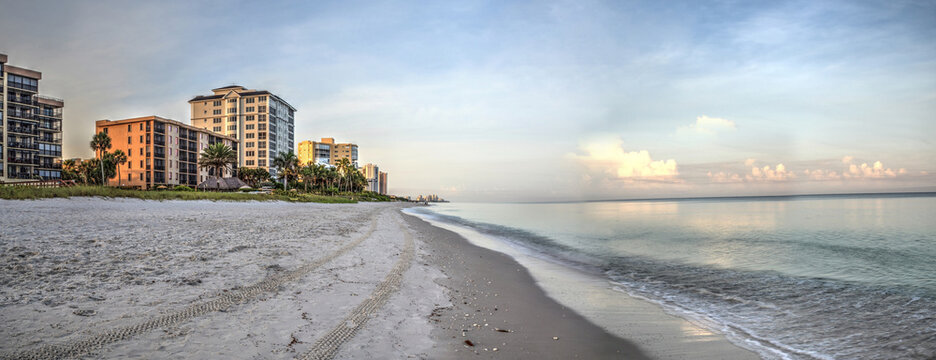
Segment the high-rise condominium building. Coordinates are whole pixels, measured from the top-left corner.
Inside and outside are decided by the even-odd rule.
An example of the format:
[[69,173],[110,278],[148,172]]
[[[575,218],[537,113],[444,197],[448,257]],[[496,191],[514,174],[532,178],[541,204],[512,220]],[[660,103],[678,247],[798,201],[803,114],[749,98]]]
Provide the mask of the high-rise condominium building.
[[[184,185],[192,187],[214,175],[213,170],[201,169],[198,162],[199,154],[211,144],[221,142],[231,147],[236,151],[239,147],[236,139],[169,119],[152,116],[119,120],[97,120],[95,133],[106,132],[111,139],[112,148],[108,151],[123,150],[127,157],[127,163],[119,166],[120,177],[110,180],[111,184],[144,188],[151,188],[163,185],[167,186]],[[226,171],[223,175],[227,177],[232,176],[232,171]]]
[[273,160],[279,152],[291,152],[294,147],[294,108],[281,98],[267,91],[261,90],[249,90],[242,86],[234,85],[211,90],[213,95],[197,96],[189,100],[191,107],[191,124],[196,127],[208,130],[237,139],[241,143],[238,152],[239,166],[265,168],[275,175],[276,169],[271,167]]
[[370,163],[368,163],[361,168],[361,170],[367,183],[366,189],[367,191],[378,192],[380,191],[379,182],[379,175],[380,171],[378,166]]
[[379,172],[379,193],[385,195],[389,194],[388,193],[388,184],[387,180],[388,174],[387,172]]
[[38,84],[42,77],[41,72],[7,65],[8,56],[0,53],[0,156],[0,181],[7,182],[34,180],[61,179],[62,131],[62,113],[64,105],[63,100],[39,95]]
[[358,145],[351,143],[335,143],[334,138],[321,138],[321,141],[317,142],[309,140],[300,142],[298,149],[297,156],[301,164],[305,165],[310,162],[322,164],[337,165],[341,158],[348,158],[354,167],[358,168]]

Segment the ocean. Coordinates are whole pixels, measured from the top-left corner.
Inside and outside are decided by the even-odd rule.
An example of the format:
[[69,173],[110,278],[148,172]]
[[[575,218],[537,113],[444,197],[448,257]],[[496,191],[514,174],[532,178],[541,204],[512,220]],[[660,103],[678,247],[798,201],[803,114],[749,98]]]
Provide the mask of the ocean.
[[936,194],[873,194],[869,195],[730,198],[560,203],[448,203],[408,209],[410,213],[438,222],[475,231],[504,244],[558,264],[599,275],[620,291],[655,302],[671,313],[696,321],[726,335],[730,341],[758,352],[763,358],[800,359],[931,359],[936,357]]

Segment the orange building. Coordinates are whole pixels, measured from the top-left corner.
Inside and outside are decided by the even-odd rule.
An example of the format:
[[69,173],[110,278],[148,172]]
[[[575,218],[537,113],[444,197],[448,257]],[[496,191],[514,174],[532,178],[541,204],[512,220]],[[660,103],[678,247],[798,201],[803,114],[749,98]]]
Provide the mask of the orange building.
[[[153,116],[119,120],[97,120],[95,133],[104,132],[110,136],[112,147],[109,151],[122,150],[127,154],[128,162],[119,166],[120,185],[117,177],[109,181],[113,185],[132,186],[146,189],[162,185],[170,186],[183,185],[192,187],[214,175],[211,171],[199,168],[198,157],[202,150],[215,143],[222,142],[237,151],[238,141],[232,137],[222,135],[200,128],[184,124],[179,121]],[[224,177],[232,176],[232,171],[226,171]],[[236,170],[237,164],[232,165]]]

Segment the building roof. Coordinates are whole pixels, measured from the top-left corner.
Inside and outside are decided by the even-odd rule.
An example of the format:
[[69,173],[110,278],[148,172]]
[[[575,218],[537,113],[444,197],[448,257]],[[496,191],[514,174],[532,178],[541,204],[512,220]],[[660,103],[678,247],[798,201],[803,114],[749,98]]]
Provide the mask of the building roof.
[[199,101],[210,100],[219,99],[223,97],[223,95],[210,95],[206,96],[196,96],[190,100],[188,101],[190,102]]
[[204,132],[212,136],[229,140],[238,144],[238,139],[229,136],[214,132],[210,130],[189,125],[175,120],[152,115],[141,117],[116,120],[110,120],[106,119],[102,120],[98,120],[95,122],[95,126],[110,126],[153,120],[165,122],[174,125],[182,127],[189,130],[193,130],[199,132]]
[[211,90],[214,91],[227,89],[238,88],[244,88],[243,86],[232,84],[232,85],[221,87],[213,89]]
[[197,185],[197,189],[202,190],[236,190],[242,187],[248,187],[250,186],[240,179],[236,177],[229,177],[220,179],[213,177]]

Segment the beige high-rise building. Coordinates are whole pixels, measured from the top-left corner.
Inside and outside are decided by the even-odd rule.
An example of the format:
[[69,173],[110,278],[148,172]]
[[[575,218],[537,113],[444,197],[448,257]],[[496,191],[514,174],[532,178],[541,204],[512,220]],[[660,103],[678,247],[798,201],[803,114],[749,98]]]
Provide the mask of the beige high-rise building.
[[[108,151],[123,150],[129,160],[118,168],[120,176],[109,181],[111,185],[131,186],[145,189],[163,185],[167,186],[182,185],[193,187],[214,175],[211,170],[199,168],[198,158],[201,152],[211,144],[221,142],[237,150],[239,147],[236,139],[182,123],[177,121],[156,116],[149,116],[120,120],[100,120],[95,123],[95,133],[106,132],[111,139],[112,148]],[[224,177],[232,176],[232,171],[226,171]]]
[[251,90],[239,85],[234,85],[213,89],[213,95],[197,96],[189,100],[191,107],[191,124],[196,127],[208,130],[237,139],[240,143],[238,150],[239,167],[265,168],[275,175],[277,170],[272,167],[273,159],[281,152],[290,152],[294,147],[294,108],[281,98],[265,90]]
[[42,78],[42,72],[7,65],[8,56],[0,53],[0,182],[14,182],[30,180],[61,179],[62,133],[62,113],[64,105],[64,100],[39,95],[39,82]]
[[334,138],[322,138],[317,142],[308,140],[300,142],[297,150],[297,156],[301,164],[305,165],[311,162],[322,164],[337,165],[341,158],[348,158],[354,167],[358,168],[358,145],[351,143],[335,143]]
[[378,192],[380,191],[379,182],[379,175],[380,171],[378,166],[374,164],[368,163],[360,169],[364,176],[366,183],[367,181],[366,191]]

